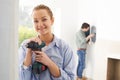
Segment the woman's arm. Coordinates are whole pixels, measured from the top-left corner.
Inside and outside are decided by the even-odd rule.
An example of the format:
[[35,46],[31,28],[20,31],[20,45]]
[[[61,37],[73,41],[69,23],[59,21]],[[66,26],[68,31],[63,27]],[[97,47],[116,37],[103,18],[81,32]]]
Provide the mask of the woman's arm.
[[[31,66],[30,65],[31,64],[31,61],[29,63],[28,58],[30,58],[30,54],[28,54],[26,53],[26,47],[25,47],[25,43],[26,41],[22,43],[22,45],[20,46],[20,48],[19,48],[19,80],[31,80]],[[26,61],[25,58],[26,58]],[[28,57],[27,56],[28,56]],[[26,57],[27,57],[27,58]],[[25,63],[24,63],[25,62]]]

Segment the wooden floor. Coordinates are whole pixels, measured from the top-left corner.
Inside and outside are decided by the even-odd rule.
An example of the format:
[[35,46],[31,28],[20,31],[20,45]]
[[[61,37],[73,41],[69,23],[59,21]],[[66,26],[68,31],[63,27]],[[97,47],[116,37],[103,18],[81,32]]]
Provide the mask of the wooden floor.
[[82,80],[92,80],[92,79],[84,77],[83,76]]
[[83,77],[82,80],[89,80],[85,77]]

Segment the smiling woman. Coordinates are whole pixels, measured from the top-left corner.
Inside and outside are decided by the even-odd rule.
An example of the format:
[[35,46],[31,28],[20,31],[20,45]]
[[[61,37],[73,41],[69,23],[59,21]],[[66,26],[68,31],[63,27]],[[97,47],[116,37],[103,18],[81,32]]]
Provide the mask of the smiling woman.
[[[54,23],[52,29],[53,33],[57,35],[59,38],[61,34],[60,35],[61,31],[61,12],[60,8],[56,8],[55,5],[56,2],[55,1],[43,0],[45,1],[35,0],[36,1],[30,0],[20,0],[19,3],[19,12],[20,10],[19,19],[19,44],[25,39],[29,38],[36,35],[36,33],[34,31],[31,18],[32,12],[33,5],[34,7],[36,4],[43,3],[50,6],[51,7],[55,7],[53,9],[53,13],[55,18]],[[56,26],[58,27],[55,27]],[[22,31],[23,30],[25,31]]]
[[[74,80],[76,76],[75,75],[76,72],[75,67],[75,59],[73,55],[73,52],[70,46],[64,41],[56,36],[52,31],[52,26],[54,22],[54,19],[53,14],[51,10],[48,6],[41,4],[36,6],[35,7],[33,10],[32,16],[34,28],[38,35],[32,38],[31,38],[24,40],[20,46],[19,51],[19,76],[20,80],[40,80],[42,77],[42,80],[57,80],[55,79],[64,80]],[[32,42],[36,42],[39,44],[44,43],[45,45],[42,49],[38,50],[35,50],[31,48],[26,47],[27,44]],[[35,65],[37,65],[36,62],[42,64],[40,65],[46,66],[47,70],[46,68],[43,72],[40,67],[36,67]]]

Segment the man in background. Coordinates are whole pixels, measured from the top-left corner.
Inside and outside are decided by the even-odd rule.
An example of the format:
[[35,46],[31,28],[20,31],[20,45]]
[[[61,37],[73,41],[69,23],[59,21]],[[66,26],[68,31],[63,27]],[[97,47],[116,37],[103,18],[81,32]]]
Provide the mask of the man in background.
[[88,30],[89,32],[90,26],[88,23],[83,23],[80,30],[76,33],[76,41],[77,49],[78,61],[77,74],[77,80],[83,80],[83,76],[82,76],[84,68],[85,68],[85,57],[87,45],[88,40],[90,40],[90,38],[91,38],[95,35],[93,34],[89,34],[87,37],[85,34]]

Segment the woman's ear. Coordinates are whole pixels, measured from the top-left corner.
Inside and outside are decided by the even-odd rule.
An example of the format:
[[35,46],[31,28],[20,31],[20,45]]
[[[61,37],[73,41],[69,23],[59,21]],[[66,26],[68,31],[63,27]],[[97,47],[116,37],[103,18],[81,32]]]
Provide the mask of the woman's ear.
[[53,26],[54,21],[54,17],[53,16],[51,20],[52,24]]

